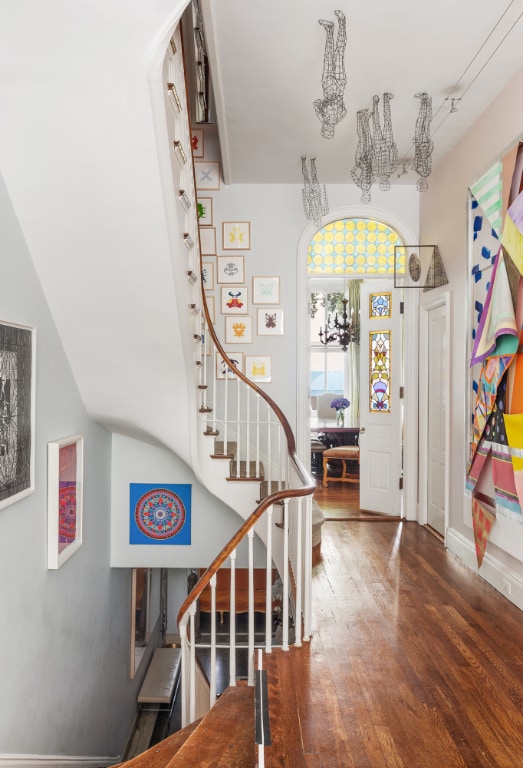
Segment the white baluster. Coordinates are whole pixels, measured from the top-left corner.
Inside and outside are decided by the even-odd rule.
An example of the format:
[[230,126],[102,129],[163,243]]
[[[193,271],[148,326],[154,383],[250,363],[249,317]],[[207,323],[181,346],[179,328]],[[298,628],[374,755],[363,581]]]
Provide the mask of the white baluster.
[[271,441],[272,437],[271,432],[271,412],[269,407],[267,404],[267,466],[265,474],[266,479],[268,484],[268,492],[270,495],[272,491],[271,478],[272,473],[271,450]]
[[305,509],[306,511],[304,524],[305,534],[303,538],[304,544],[304,557],[305,561],[304,576],[304,582],[305,586],[304,595],[304,639],[309,640],[312,633],[312,624],[311,620],[312,604],[311,584],[312,580],[312,495],[306,497],[306,504]]
[[[241,443],[241,420],[240,416],[241,412],[241,390],[240,386],[242,382],[238,376],[236,382],[237,413],[236,418],[236,438],[237,446],[236,453],[237,451],[236,468],[236,477],[239,479],[240,475],[241,451],[240,447]],[[248,468],[246,468],[246,475],[248,478]]]
[[228,453],[228,387],[229,381],[228,376],[226,373],[224,383],[224,408],[223,410],[224,414],[223,427],[224,435],[223,437],[224,453]]
[[229,664],[230,670],[230,675],[229,686],[236,686],[236,585],[236,548],[231,552],[230,559],[230,645],[230,660]]
[[248,686],[254,686],[254,557],[253,546],[254,530],[252,527],[248,533],[248,612]]
[[[246,428],[245,426],[246,434],[246,466],[250,467],[251,448],[250,441],[250,404],[251,400],[250,393],[251,392],[250,388],[244,385],[245,392],[246,396]],[[259,477],[258,469],[259,468],[255,467],[255,475]]]
[[267,653],[272,653],[272,537],[273,529],[272,522],[273,504],[267,510],[266,515],[267,519],[266,552],[266,608],[265,649]]
[[188,723],[188,681],[187,656],[188,652],[187,635],[187,628],[185,623],[181,623],[179,628],[181,645],[181,673],[182,689],[181,712],[181,723],[183,729]]
[[[217,423],[216,419],[217,411],[217,389],[216,382],[217,381],[213,380],[212,408],[212,431],[216,433]],[[216,371],[217,359],[217,351],[215,347],[213,347],[213,370]]]
[[211,632],[210,677],[210,707],[212,707],[216,701],[216,588],[217,578],[215,573],[211,578],[210,582],[211,592]]
[[296,516],[294,529],[294,537],[296,545],[295,549],[296,555],[296,591],[295,624],[295,645],[301,648],[302,642],[302,508],[303,498],[299,497],[296,501]]
[[289,502],[286,498],[283,503],[284,507],[283,520],[283,545],[283,591],[282,622],[282,650],[289,651],[289,646],[288,642],[289,638],[289,570],[288,566],[289,550],[288,521],[288,508]]
[[194,602],[189,608],[190,622],[190,655],[189,688],[190,692],[189,699],[189,722],[193,722],[196,718],[196,669],[195,638],[195,623],[196,603]]
[[260,463],[260,403],[261,399],[260,395],[256,392],[256,458],[255,456],[256,464],[256,472],[258,477],[262,476],[261,475]]

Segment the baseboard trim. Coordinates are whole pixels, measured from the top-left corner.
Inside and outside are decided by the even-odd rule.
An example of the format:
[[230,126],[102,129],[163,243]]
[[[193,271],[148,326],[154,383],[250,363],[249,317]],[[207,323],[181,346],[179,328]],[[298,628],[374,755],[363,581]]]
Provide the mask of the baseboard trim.
[[7,768],[101,768],[101,766],[109,766],[114,765],[122,761],[122,756],[68,756],[46,755],[6,754],[0,754],[0,768]]
[[478,569],[475,545],[469,540],[454,529],[450,528],[447,530],[446,543],[448,550],[461,559],[471,570],[475,572],[521,610],[523,610],[523,579],[508,568],[489,553],[485,553],[481,569]]

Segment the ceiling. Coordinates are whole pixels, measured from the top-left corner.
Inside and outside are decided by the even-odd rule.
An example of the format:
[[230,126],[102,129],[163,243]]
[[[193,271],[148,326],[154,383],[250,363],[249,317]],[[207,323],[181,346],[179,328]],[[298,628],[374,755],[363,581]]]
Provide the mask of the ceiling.
[[[409,168],[414,157],[413,139],[420,101],[415,95],[426,91],[432,99],[433,168],[446,155],[523,63],[523,0],[458,0],[440,0],[436,3],[421,3],[417,0],[373,0],[371,5],[362,2],[333,4],[324,0],[265,0],[256,4],[239,0],[200,0],[216,100],[224,179],[226,183],[301,183],[301,156],[315,157],[320,182],[350,183],[358,139],[355,114],[361,109],[371,109],[374,94],[380,97],[380,121],[383,121],[382,105],[384,92],[391,93],[392,128],[400,160],[408,162],[408,173],[399,176],[402,166],[390,177],[394,183],[414,183],[419,176]],[[326,32],[319,19],[336,22],[335,10],[341,10],[346,17],[347,41],[344,58],[347,82],[344,97],[347,114],[336,126],[334,138],[323,138],[313,101],[323,98],[322,81]],[[452,97],[458,110],[451,113]],[[336,41],[338,23],[333,30]]]

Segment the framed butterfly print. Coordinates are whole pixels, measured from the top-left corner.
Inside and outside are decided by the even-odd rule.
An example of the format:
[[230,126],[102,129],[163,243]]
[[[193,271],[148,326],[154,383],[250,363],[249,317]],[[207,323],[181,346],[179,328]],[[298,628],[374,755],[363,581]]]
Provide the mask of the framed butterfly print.
[[252,279],[252,300],[253,304],[280,304],[280,278],[276,276],[267,276],[263,277],[259,276],[254,276]]
[[257,331],[258,335],[262,335],[275,336],[284,334],[284,310],[279,308],[266,307],[257,309]]
[[238,285],[221,286],[221,312],[225,315],[229,314],[240,315],[247,314],[248,310],[247,291],[247,287]]
[[272,360],[271,356],[257,356],[245,355],[245,373],[251,381],[267,383],[272,381]]

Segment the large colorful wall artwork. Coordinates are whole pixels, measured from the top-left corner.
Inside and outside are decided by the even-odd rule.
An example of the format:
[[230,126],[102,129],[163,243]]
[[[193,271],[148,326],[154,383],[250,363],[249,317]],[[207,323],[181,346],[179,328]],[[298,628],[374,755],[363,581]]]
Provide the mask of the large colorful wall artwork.
[[471,217],[472,265],[471,270],[472,298],[470,377],[471,425],[466,487],[473,495],[472,513],[478,566],[481,566],[490,530],[497,516],[504,516],[523,524],[523,357],[521,353],[523,337],[523,144],[520,142],[470,188]]
[[191,545],[191,484],[172,484],[154,485],[139,483],[130,483],[130,544],[165,545]]

